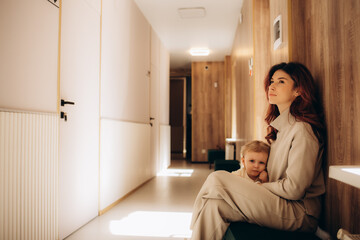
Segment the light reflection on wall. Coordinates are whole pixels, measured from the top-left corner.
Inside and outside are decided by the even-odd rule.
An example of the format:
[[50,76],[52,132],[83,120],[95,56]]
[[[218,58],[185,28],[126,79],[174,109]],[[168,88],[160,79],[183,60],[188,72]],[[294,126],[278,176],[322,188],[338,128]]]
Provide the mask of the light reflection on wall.
[[190,224],[192,213],[188,212],[167,212],[145,211],[138,211],[130,213],[127,217],[120,220],[115,220],[111,221],[109,226],[111,234],[115,235],[128,236],[153,237],[180,238],[190,238],[191,236]]
[[360,167],[349,167],[347,168],[342,168],[343,172],[344,171],[358,175],[360,175]]

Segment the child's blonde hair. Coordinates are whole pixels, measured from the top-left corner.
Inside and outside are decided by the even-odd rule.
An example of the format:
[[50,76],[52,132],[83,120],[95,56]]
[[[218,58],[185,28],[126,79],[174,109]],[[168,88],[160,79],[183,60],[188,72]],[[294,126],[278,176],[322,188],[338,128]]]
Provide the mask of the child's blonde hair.
[[270,150],[270,146],[266,143],[261,141],[255,140],[254,140],[247,143],[241,147],[241,157],[243,157],[245,156],[247,152],[263,152],[269,154]]

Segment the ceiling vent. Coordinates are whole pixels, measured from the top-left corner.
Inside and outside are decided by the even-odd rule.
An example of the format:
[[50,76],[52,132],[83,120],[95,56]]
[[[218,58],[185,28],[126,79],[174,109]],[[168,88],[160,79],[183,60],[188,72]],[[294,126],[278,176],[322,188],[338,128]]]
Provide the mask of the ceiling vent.
[[181,18],[186,19],[198,18],[202,18],[205,17],[206,13],[205,8],[201,7],[198,7],[194,8],[180,8],[179,7],[178,12]]

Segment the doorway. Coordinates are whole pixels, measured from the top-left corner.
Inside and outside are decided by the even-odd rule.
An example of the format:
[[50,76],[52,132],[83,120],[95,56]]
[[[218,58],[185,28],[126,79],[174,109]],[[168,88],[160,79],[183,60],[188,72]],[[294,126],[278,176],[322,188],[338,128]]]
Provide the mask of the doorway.
[[171,77],[170,82],[170,115],[171,137],[171,159],[189,159],[189,156],[191,156],[191,94],[191,88],[190,78],[186,77]]

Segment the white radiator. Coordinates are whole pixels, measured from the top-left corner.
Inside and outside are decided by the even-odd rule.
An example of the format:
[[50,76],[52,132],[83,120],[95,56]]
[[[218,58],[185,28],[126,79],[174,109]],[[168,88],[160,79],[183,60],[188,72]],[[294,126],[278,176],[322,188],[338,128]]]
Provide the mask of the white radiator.
[[57,210],[58,152],[59,119],[57,114],[37,113],[25,113],[0,111],[0,240],[26,239],[27,240],[54,240],[58,237]]

